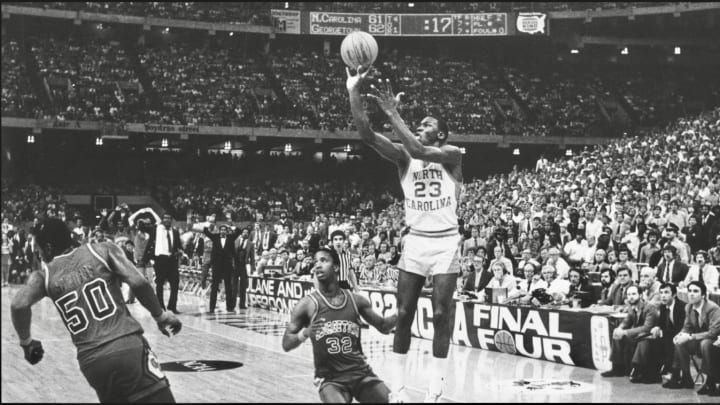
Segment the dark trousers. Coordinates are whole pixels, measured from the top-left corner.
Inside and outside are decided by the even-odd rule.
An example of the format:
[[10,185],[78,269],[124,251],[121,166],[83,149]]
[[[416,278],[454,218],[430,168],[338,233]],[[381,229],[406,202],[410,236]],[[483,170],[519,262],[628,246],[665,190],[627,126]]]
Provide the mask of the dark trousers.
[[170,295],[167,309],[172,310],[177,310],[177,300],[179,288],[179,272],[177,259],[171,256],[156,256],[154,267],[156,275],[156,293],[161,305],[163,309],[166,309],[164,302],[164,297],[163,293],[164,289],[164,284],[167,280],[170,284]]
[[217,263],[213,267],[213,271],[209,309],[211,312],[215,309],[220,282],[224,281],[226,300],[226,309],[233,312],[235,303],[234,295],[232,285],[233,272],[232,265]]
[[233,294],[233,299],[236,295],[239,297],[238,306],[242,308],[247,307],[246,296],[246,291],[248,287],[249,281],[246,267],[246,263],[239,263],[232,279],[232,289],[235,294]]
[[656,341],[651,339],[636,341],[628,336],[624,336],[619,340],[612,339],[612,350],[610,359],[614,368],[626,371],[630,371],[631,368],[635,368],[637,372],[646,373],[657,368]]
[[710,382],[718,382],[717,367],[713,367],[713,360],[715,360],[715,348],[713,346],[714,339],[703,339],[702,341],[692,340],[679,345],[675,345],[675,366],[681,370],[684,376],[690,376],[690,355],[694,354],[702,357],[701,371],[707,375]]

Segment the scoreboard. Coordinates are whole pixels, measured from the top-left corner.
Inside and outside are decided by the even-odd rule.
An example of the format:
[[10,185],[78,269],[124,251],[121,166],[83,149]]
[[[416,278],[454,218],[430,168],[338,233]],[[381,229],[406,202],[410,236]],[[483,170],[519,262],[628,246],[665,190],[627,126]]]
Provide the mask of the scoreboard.
[[323,35],[346,35],[353,31],[361,30],[377,36],[500,36],[530,34],[548,35],[547,15],[543,13],[490,13],[426,14],[348,13],[271,10],[276,33]]

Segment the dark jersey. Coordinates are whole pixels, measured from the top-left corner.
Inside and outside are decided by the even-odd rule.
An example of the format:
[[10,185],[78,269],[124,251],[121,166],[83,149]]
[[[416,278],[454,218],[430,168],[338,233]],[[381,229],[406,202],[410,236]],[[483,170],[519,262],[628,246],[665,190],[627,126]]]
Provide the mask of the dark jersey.
[[113,242],[104,242],[97,244],[84,244],[68,253],[56,257],[47,265],[43,264],[45,275],[45,285],[47,294],[53,301],[71,335],[72,340],[77,348],[78,359],[89,356],[95,348],[124,336],[143,332],[142,327],[130,314],[124,302],[121,290],[121,283],[118,277],[108,266],[107,245]]
[[336,307],[330,304],[320,292],[316,291],[308,296],[314,301],[317,307],[317,311],[313,318],[322,320],[324,324],[320,331],[310,336],[313,347],[315,371],[316,377],[327,378],[332,378],[344,373],[369,368],[361,348],[361,330],[359,320],[359,314],[354,296],[350,292],[340,289],[344,297],[342,305]]

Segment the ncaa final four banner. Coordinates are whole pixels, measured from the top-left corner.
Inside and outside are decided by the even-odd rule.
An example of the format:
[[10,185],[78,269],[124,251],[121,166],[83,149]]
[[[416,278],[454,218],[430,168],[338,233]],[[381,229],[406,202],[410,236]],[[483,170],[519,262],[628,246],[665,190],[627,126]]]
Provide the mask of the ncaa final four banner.
[[[496,351],[576,366],[608,371],[612,365],[609,360],[611,348],[611,331],[620,321],[614,318],[585,311],[575,311],[455,301],[452,343],[487,350]],[[248,300],[251,306],[289,314],[300,299],[315,290],[312,282],[269,278],[249,277]],[[432,323],[433,313],[431,299],[424,296],[419,299],[416,315],[412,325],[412,336],[432,340],[434,332]],[[369,300],[374,311],[385,316],[397,313],[396,296],[394,292],[374,290],[361,290],[360,294]]]
[[[535,358],[581,367],[603,370],[609,370],[612,365],[609,360],[611,348],[610,344],[610,330],[620,322],[604,315],[597,315],[584,311],[571,311],[520,306],[493,305],[460,301],[456,301],[455,305],[452,341],[455,344]],[[431,299],[427,297],[421,297],[418,302],[417,312],[412,326],[412,335],[431,340],[434,333],[432,321],[433,313]],[[369,299],[374,310],[386,316],[397,312],[395,293],[365,290],[360,292]]]

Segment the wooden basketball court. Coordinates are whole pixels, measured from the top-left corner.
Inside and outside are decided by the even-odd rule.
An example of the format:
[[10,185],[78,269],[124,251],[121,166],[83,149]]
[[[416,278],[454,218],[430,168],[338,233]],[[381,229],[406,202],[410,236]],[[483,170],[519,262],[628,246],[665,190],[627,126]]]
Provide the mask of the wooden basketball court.
[[[286,353],[281,349],[281,339],[288,316],[255,308],[231,314],[200,315],[199,297],[181,292],[178,306],[184,326],[179,335],[168,339],[158,331],[149,313],[139,304],[130,305],[130,312],[143,324],[146,338],[161,363],[179,362],[201,371],[175,372],[166,371],[177,402],[317,402],[319,398],[313,383],[313,360],[309,341],[294,351]],[[442,402],[660,402],[680,403],[697,402],[716,403],[718,399],[699,395],[692,390],[667,390],[658,385],[632,384],[625,378],[602,378],[598,371],[512,355],[452,345],[450,357],[453,365]],[[57,311],[48,299],[44,299],[33,308],[32,336],[42,341],[45,351],[45,358],[34,367],[25,361],[10,319],[10,302],[18,286],[2,288],[2,402],[97,402],[97,398],[79,370],[75,349]],[[410,399],[422,402],[427,384],[427,369],[431,355],[431,341],[413,338],[410,355],[412,375],[407,377]],[[388,355],[392,349],[392,335],[382,335],[372,329],[363,329],[363,347],[369,362],[377,374],[387,381],[393,365]],[[242,363],[242,367],[210,371],[201,365],[206,361],[226,361]]]

